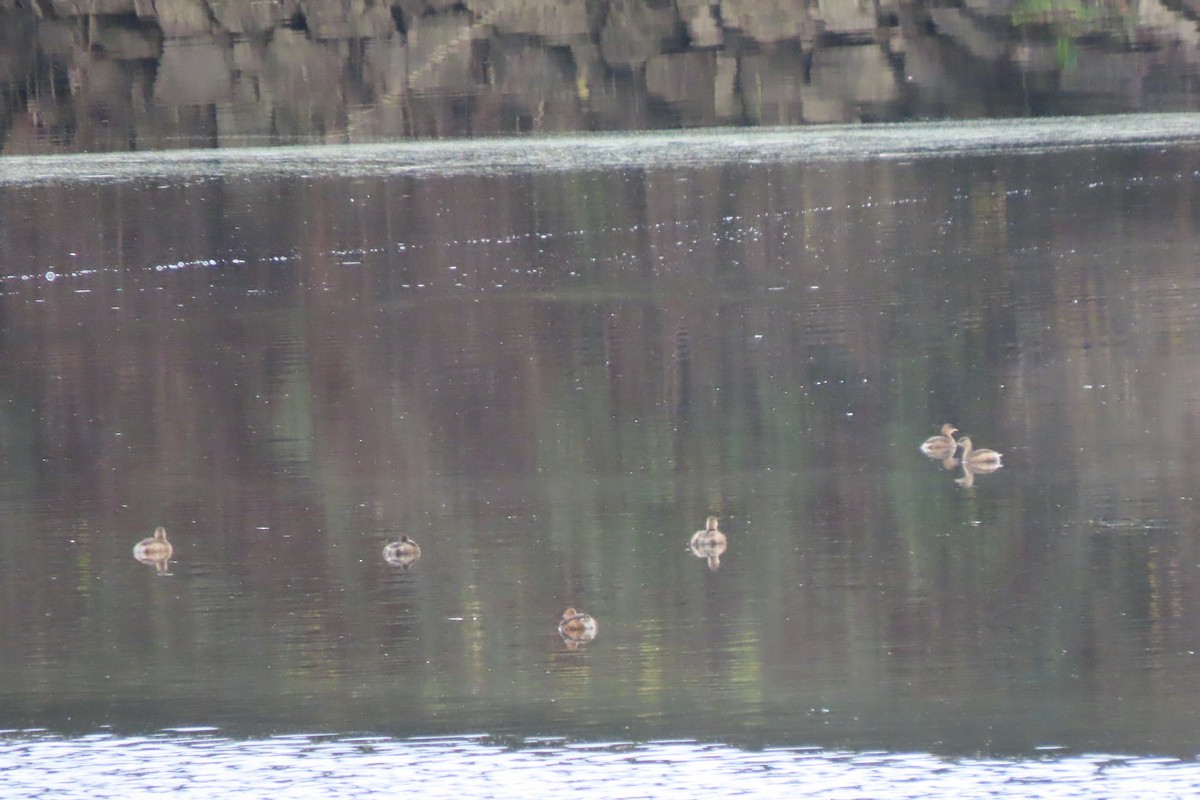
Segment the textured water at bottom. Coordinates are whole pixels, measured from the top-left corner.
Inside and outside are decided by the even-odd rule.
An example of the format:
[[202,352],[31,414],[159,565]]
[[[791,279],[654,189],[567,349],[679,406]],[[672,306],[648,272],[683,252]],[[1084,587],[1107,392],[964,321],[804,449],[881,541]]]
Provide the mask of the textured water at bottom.
[[232,740],[211,729],[138,737],[99,734],[71,739],[30,730],[0,733],[0,781],[6,798],[131,798],[165,794],[175,797],[346,797],[395,796],[417,791],[424,798],[561,797],[565,791],[580,798],[706,797],[935,798],[1037,798],[1194,797],[1200,794],[1200,763],[1176,758],[1090,754],[1023,759],[971,758],[948,759],[925,753],[854,752],[806,748],[748,750],[693,741],[573,743],[560,739],[530,739],[505,743],[483,736],[401,740],[369,736],[290,735],[257,740]]

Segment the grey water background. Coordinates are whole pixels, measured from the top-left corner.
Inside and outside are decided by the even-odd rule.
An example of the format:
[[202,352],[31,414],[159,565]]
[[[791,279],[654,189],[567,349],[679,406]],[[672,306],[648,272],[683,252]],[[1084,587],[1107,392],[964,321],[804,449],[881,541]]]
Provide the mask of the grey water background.
[[[1196,117],[1147,115],[1072,120],[537,140],[418,144],[357,148],[9,158],[0,177],[1,351],[0,771],[14,796],[133,796],[163,790],[205,796],[395,794],[398,768],[432,797],[575,792],[603,797],[742,792],[755,796],[1188,796],[1197,790],[1197,473],[1191,453],[1200,388]],[[966,486],[916,447],[945,420],[1005,455],[1005,467]],[[708,512],[720,514],[730,545],[715,572],[685,546]],[[167,575],[134,560],[130,548],[162,524],[176,548]],[[572,650],[554,628],[568,604],[599,619],[597,640]],[[403,532],[421,543],[422,558],[406,570],[384,562],[381,548]]]

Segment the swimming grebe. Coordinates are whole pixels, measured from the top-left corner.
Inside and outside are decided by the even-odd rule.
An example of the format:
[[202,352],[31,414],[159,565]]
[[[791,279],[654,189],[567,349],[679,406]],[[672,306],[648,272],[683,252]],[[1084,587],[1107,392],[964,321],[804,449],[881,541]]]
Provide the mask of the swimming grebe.
[[922,452],[931,457],[945,459],[952,457],[957,449],[958,445],[952,435],[959,430],[950,423],[941,425],[941,435],[930,437],[919,446]]
[[706,558],[709,568],[714,571],[720,567],[720,556],[727,550],[727,539],[724,533],[718,529],[719,518],[711,515],[706,520],[705,529],[696,531],[691,538],[689,547],[695,556],[701,558]]
[[566,609],[558,626],[559,634],[570,644],[576,644],[590,642],[596,637],[598,625],[595,619],[586,613],[577,612],[575,608],[571,607]]
[[421,550],[418,544],[406,535],[402,535],[398,541],[387,544],[383,551],[383,558],[390,564],[407,568],[421,557]]
[[957,443],[963,449],[961,460],[964,465],[969,464],[976,472],[981,472],[988,468],[998,469],[1001,465],[1001,453],[990,449],[974,449],[971,439],[963,436]]
[[165,527],[159,526],[154,530],[154,536],[143,539],[133,547],[133,555],[136,560],[142,563],[155,566],[159,572],[165,572],[174,549],[167,538]]

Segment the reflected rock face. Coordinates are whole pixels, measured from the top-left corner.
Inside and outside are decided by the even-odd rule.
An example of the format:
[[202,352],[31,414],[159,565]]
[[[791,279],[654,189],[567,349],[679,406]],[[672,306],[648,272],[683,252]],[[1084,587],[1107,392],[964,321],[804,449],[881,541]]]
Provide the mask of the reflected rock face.
[[598,630],[598,625],[595,619],[588,614],[579,612],[574,607],[566,609],[558,626],[558,631],[569,647],[574,648],[591,641],[595,638]]
[[720,556],[727,550],[727,540],[725,534],[718,529],[719,519],[715,516],[708,516],[705,529],[697,531],[690,540],[689,547],[692,553],[699,558],[706,558],[709,570],[716,571],[720,565]]
[[154,566],[159,573],[165,574],[169,566],[169,561],[173,553],[173,548],[167,538],[165,527],[159,526],[154,530],[154,536],[143,539],[133,547],[133,557],[141,563]]
[[398,541],[387,544],[383,551],[383,558],[389,564],[407,569],[421,557],[421,550],[418,544],[406,535],[402,535]]

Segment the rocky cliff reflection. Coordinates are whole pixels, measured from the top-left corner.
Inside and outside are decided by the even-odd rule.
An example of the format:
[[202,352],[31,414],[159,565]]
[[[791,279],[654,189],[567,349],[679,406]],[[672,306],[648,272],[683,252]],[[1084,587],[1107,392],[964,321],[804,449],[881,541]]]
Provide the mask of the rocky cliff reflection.
[[646,0],[465,0],[459,3],[334,4],[243,0],[116,0],[106,3],[0,3],[0,154],[348,142],[546,132],[653,129],[723,125],[765,125],[1196,109],[1200,41],[1191,10],[1158,0],[1056,7],[1030,0],[967,3],[825,0],[819,3],[653,2]]
[[[1200,391],[1195,147],[1187,145],[976,157],[807,161],[769,158],[695,167],[351,179],[264,175],[0,186],[0,465],[0,587],[0,720],[5,726],[150,728],[207,723],[229,731],[552,732],[590,738],[678,736],[845,746],[1024,752],[1048,742],[1089,749],[1192,753],[1200,680],[1191,651],[1200,635],[1197,470],[1187,435]],[[945,419],[1012,460],[966,493],[915,449]],[[129,558],[145,519],[168,521],[180,557],[162,581]],[[731,520],[732,551],[715,574],[682,549],[710,509]],[[554,625],[568,602],[604,625],[595,642],[568,654]],[[381,559],[382,531],[406,532],[425,553],[407,572]]]

